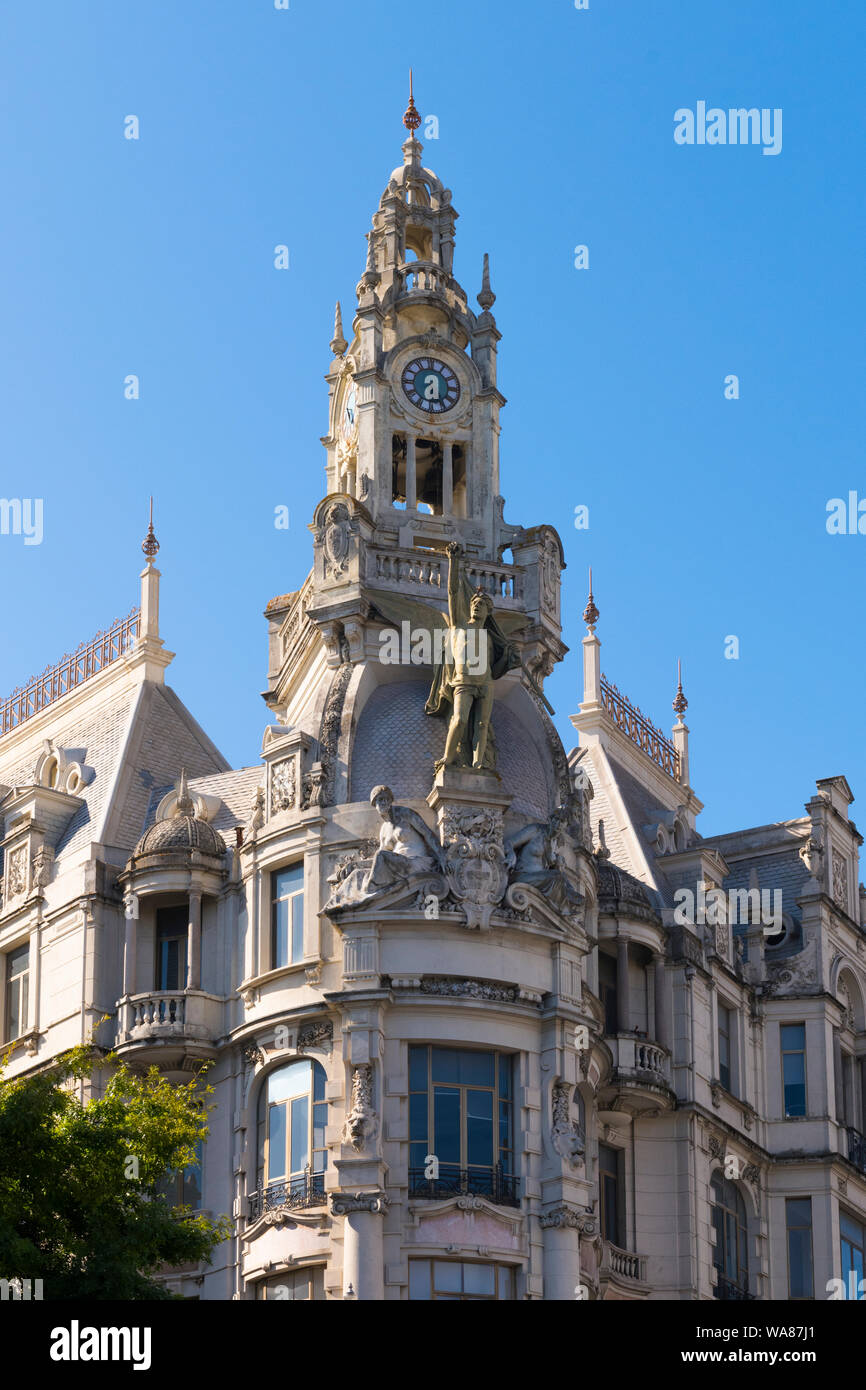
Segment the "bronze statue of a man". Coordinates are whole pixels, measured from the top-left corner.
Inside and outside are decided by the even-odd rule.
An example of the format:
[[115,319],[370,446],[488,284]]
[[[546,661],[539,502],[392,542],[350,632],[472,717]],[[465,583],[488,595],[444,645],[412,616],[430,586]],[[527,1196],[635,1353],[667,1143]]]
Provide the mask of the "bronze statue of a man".
[[489,754],[494,681],[521,662],[516,650],[493,618],[493,604],[489,595],[480,589],[472,591],[460,565],[461,546],[453,541],[448,546],[448,640],[443,661],[437,668],[425,711],[434,716],[450,715],[444,754],[438,766],[456,765],[480,770],[494,766]]

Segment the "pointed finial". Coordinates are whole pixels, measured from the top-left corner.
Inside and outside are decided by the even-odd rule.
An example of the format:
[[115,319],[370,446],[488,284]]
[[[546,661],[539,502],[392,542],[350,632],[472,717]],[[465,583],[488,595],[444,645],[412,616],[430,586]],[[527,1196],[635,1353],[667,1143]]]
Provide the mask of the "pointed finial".
[[149,524],[147,533],[141,548],[146,557],[148,565],[152,564],[160,548],[159,543],[155,536],[153,525],[153,498],[151,495],[150,504]]
[[370,288],[374,287],[379,283],[381,278],[376,267],[374,232],[372,231],[367,234],[368,248],[366,266],[362,279],[362,284]]
[[189,791],[185,768],[182,768],[177,792],[176,809],[174,814],[191,816],[194,812],[194,806]]
[[410,138],[414,138],[414,133],[421,124],[421,118],[414,103],[413,86],[413,76],[412,69],[410,69],[410,92],[408,105],[403,117],[403,124],[409,132]]
[[590,566],[589,571],[589,593],[587,605],[584,611],[583,617],[587,625],[590,634],[594,634],[595,628],[600,616],[599,611],[595,604],[592,589],[592,569]]
[[339,299],[336,303],[334,327],[334,335],[331,341],[330,346],[332,353],[336,356],[342,356],[345,352],[348,345],[343,333],[341,306]]
[[496,296],[492,291],[490,281],[489,254],[485,252],[483,262],[483,268],[482,287],[481,292],[477,295],[477,300],[482,309],[486,312],[490,310],[495,302]]
[[682,680],[681,661],[678,660],[678,684],[676,696],[672,704],[673,709],[677,714],[681,723],[682,717],[688,706],[688,701],[683,692]]

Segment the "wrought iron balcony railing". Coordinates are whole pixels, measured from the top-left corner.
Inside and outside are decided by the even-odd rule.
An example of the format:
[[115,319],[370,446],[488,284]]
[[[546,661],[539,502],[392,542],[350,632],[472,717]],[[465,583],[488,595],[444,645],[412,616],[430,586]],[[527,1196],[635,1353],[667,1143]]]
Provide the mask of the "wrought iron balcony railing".
[[434,1179],[426,1178],[424,1168],[409,1168],[409,1198],[440,1200],[453,1196],[468,1195],[484,1196],[494,1204],[515,1207],[520,1206],[519,1187],[519,1178],[504,1172],[500,1164],[491,1169],[476,1167],[464,1169],[442,1164],[439,1169],[439,1177]]
[[854,1128],[848,1127],[848,1160],[857,1167],[861,1172],[866,1173],[866,1137]]
[[311,1173],[308,1168],[304,1173],[290,1178],[283,1182],[272,1183],[258,1190],[248,1197],[250,1221],[254,1221],[268,1211],[283,1207],[299,1209],[309,1207],[325,1206],[326,1202],[324,1173]]
[[756,1294],[749,1292],[748,1283],[748,1277],[746,1276],[742,1285],[725,1277],[717,1271],[717,1283],[713,1293],[715,1298],[724,1301],[754,1301],[758,1298]]

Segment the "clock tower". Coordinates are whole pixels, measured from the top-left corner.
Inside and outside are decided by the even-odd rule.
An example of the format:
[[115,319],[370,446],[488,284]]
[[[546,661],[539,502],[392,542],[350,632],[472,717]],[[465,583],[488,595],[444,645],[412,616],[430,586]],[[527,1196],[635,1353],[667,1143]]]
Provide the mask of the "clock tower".
[[[560,576],[564,563],[560,538],[551,526],[525,528],[505,522],[500,483],[500,413],[506,402],[497,382],[498,329],[494,315],[489,260],[485,254],[476,311],[454,273],[456,211],[450,190],[422,161],[422,144],[414,137],[420,118],[410,95],[402,163],[390,175],[368,231],[366,265],[356,289],[357,304],[348,339],[338,302],[328,371],[329,405],[325,496],[313,515],[314,569],[303,594],[303,611],[323,636],[328,666],[337,667],[347,656],[355,663],[373,658],[388,592],[447,607],[448,545],[457,542],[468,581],[488,594],[496,611],[513,617],[523,663],[539,686],[565,652],[560,625]],[[291,617],[292,641],[285,645],[285,608],[270,606],[272,640],[269,703],[287,719],[301,715],[295,701],[298,664],[289,659],[298,625]]]

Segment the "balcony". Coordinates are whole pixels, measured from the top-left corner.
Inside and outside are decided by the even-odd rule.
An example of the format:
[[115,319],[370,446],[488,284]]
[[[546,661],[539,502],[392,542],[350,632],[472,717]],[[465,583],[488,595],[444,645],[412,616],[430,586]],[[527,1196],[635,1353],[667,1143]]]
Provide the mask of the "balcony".
[[666,1049],[635,1032],[605,1038],[613,1056],[613,1075],[605,1090],[610,1108],[625,1110],[633,1114],[655,1109],[673,1109],[674,1099],[670,1081],[670,1059]]
[[850,1162],[861,1172],[866,1174],[866,1137],[854,1128],[849,1127],[847,1131],[848,1140],[847,1155]]
[[116,1049],[120,1055],[159,1050],[161,1057],[165,1049],[177,1049],[180,1055],[198,1056],[203,1059],[215,1055],[215,1044],[222,1032],[222,998],[200,991],[186,990],[182,991],[150,991],[126,997],[118,1002],[119,1024]]
[[515,1207],[520,1207],[519,1179],[511,1174],[506,1174],[499,1164],[494,1169],[484,1168],[461,1169],[449,1165],[440,1165],[438,1179],[427,1179],[423,1168],[409,1168],[409,1198],[414,1199],[443,1200],[453,1196],[476,1195],[484,1197],[496,1205]]
[[249,1221],[253,1222],[266,1213],[281,1208],[299,1209],[326,1206],[325,1173],[311,1173],[308,1168],[303,1174],[291,1178],[284,1182],[272,1183],[248,1196],[249,1212]]
[[645,1298],[649,1293],[649,1286],[647,1280],[647,1256],[626,1251],[605,1240],[603,1247],[599,1276],[603,1297],[610,1299],[621,1298]]

